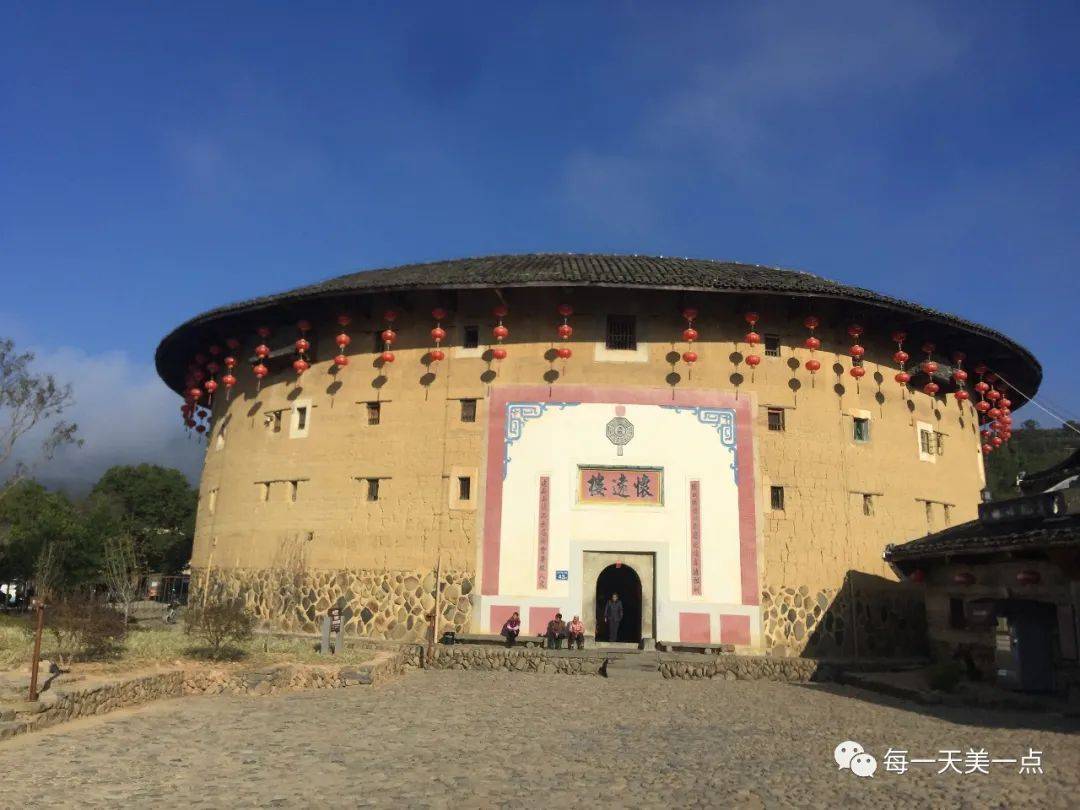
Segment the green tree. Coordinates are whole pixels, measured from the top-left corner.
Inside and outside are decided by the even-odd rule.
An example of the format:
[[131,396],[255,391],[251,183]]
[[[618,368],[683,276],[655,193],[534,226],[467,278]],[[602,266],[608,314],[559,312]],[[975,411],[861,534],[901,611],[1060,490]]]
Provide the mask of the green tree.
[[116,466],[106,471],[91,492],[90,499],[111,515],[117,529],[132,538],[138,563],[146,571],[177,573],[190,559],[198,494],[179,470],[146,464],[136,466]]

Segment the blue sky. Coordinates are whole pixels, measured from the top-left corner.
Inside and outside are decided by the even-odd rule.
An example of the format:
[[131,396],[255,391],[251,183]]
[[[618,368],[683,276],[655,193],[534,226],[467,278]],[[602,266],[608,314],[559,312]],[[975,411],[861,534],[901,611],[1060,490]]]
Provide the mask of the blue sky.
[[[175,400],[157,381],[151,363],[156,342],[174,325],[205,308],[365,267],[495,252],[560,251],[652,253],[730,259],[800,268],[935,306],[996,327],[1033,349],[1046,368],[1043,398],[1077,416],[1076,343],[1080,114],[1080,6],[1070,3],[388,3],[7,3],[0,4],[0,278],[0,332],[37,351],[42,364],[74,382],[88,445],[41,472],[59,478],[92,476],[106,463],[147,457],[196,470],[198,451],[176,431]],[[122,437],[113,427],[121,411],[130,422]]]

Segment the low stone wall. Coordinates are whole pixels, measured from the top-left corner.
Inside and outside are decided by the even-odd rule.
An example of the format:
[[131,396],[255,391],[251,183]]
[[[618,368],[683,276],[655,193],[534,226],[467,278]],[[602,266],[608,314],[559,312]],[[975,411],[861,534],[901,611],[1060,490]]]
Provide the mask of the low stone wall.
[[36,703],[14,704],[14,718],[0,723],[0,739],[42,729],[75,719],[104,714],[120,708],[135,706],[157,700],[192,695],[230,694],[235,695],[270,695],[288,691],[380,684],[400,676],[405,668],[404,656],[397,652],[382,652],[373,661],[351,666],[315,666],[282,664],[255,670],[240,670],[233,668],[205,668],[175,669],[127,677],[120,680],[77,682],[47,690]]
[[[435,572],[359,569],[289,571],[274,569],[213,568],[208,575],[205,569],[192,571],[192,591],[188,604],[197,605],[202,602],[204,586],[210,599],[243,599],[246,606],[257,618],[285,632],[318,633],[320,622],[331,606],[341,607],[345,634],[402,641],[425,640],[430,634],[428,616],[435,608]],[[440,585],[441,631],[467,632],[471,622],[474,575],[471,571],[444,571]]]
[[[599,675],[608,656],[600,652],[581,651],[577,652],[537,649],[512,649],[503,647],[482,645],[439,645],[428,655],[424,655],[424,667],[434,669],[477,670],[494,670],[582,675]],[[421,655],[423,648],[417,648]]]
[[792,682],[805,682],[813,680],[831,680],[836,676],[834,667],[819,661],[802,658],[780,658],[764,656],[723,655],[717,656],[661,656],[660,671],[663,677],[669,679],[705,679],[717,677],[729,680],[766,680]]

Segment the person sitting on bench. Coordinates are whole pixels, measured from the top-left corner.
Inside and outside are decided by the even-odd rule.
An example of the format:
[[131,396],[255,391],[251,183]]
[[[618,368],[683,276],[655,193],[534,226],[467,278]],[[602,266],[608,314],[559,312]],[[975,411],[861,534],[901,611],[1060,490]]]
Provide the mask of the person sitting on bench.
[[562,640],[567,635],[566,626],[561,613],[557,613],[554,618],[548,624],[546,634],[548,649],[560,649]]
[[583,649],[584,645],[584,624],[576,614],[567,626],[567,649],[572,649],[576,641],[578,650]]
[[515,611],[506,621],[500,630],[500,634],[506,637],[506,647],[513,647],[520,632],[520,620],[518,612]]

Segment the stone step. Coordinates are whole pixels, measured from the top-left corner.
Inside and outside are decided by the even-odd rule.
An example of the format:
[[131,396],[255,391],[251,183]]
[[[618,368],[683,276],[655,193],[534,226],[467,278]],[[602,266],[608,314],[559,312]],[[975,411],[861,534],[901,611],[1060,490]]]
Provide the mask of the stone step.
[[659,656],[654,652],[645,652],[608,659],[605,669],[607,676],[620,678],[631,677],[655,677],[659,675]]

